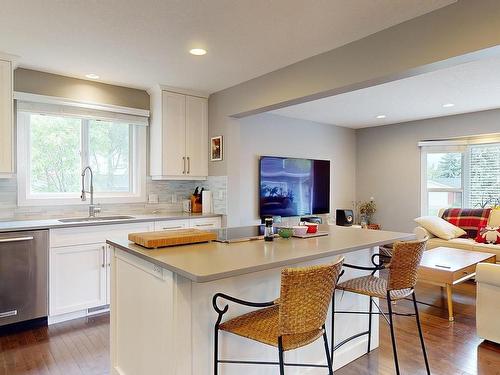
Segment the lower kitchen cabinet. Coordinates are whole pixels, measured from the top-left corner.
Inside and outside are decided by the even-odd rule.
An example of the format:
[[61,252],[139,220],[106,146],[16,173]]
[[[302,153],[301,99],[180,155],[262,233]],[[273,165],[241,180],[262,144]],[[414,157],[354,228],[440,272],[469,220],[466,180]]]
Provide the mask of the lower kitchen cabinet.
[[87,316],[89,313],[107,310],[110,300],[110,252],[109,247],[105,242],[107,238],[115,238],[126,237],[128,233],[153,231],[154,227],[154,222],[108,225],[99,225],[86,227],[54,229],[50,231],[49,271],[49,323],[51,324],[79,317]]
[[202,218],[109,225],[98,225],[85,227],[52,229],[50,233],[49,274],[49,324],[85,316],[94,312],[105,311],[110,303],[110,289],[111,271],[110,262],[111,258],[110,247],[104,242],[109,238],[126,238],[127,234],[133,232],[144,232],[156,230],[172,230],[184,228],[212,229],[221,227],[221,217],[216,217]]
[[189,226],[192,228],[201,229],[199,230],[219,229],[221,226],[221,218],[219,217],[210,217],[206,218],[202,218],[190,219],[189,222]]
[[177,220],[159,221],[155,222],[154,226],[154,230],[156,231],[173,230],[184,229],[189,227],[189,220],[185,219],[187,220]]
[[50,256],[50,273],[49,282],[50,288],[49,311],[50,316],[59,315],[92,308],[107,304],[107,282],[108,276],[107,245],[100,243],[98,244],[92,244],[76,245],[64,247],[52,248]]

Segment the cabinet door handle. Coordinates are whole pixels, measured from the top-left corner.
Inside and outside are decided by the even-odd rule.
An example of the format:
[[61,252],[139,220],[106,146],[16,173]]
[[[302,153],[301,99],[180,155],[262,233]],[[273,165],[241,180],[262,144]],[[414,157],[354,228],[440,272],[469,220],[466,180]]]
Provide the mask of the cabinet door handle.
[[161,229],[165,230],[176,229],[180,229],[184,227],[180,225],[178,226],[174,226],[164,227]]
[[183,157],[183,174],[186,174],[186,157]]
[[10,310],[12,311],[1,312],[0,314],[0,318],[4,318],[8,317],[15,316],[19,313],[18,312],[17,310]]
[[187,159],[188,165],[187,174],[190,174],[190,158],[188,155]]
[[105,246],[102,246],[102,268],[105,268],[106,262],[106,250]]
[[196,224],[197,227],[203,227],[214,226],[214,224],[212,223],[208,223],[206,224]]
[[29,241],[35,239],[31,236],[28,236],[24,237],[20,237],[4,238],[0,238],[0,243],[16,242],[23,241]]

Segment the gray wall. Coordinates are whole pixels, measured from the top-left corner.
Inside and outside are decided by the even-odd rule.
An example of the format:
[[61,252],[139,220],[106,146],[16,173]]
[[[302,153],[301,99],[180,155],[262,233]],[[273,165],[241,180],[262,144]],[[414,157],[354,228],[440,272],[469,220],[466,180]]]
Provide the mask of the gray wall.
[[338,207],[350,207],[355,196],[355,170],[356,150],[355,131],[351,129],[268,114],[261,114],[242,119],[239,124],[240,145],[239,156],[239,190],[237,196],[239,203],[239,211],[237,215],[242,225],[253,223],[259,220],[258,215],[258,158],[263,155],[321,159],[329,159],[331,163],[331,209]]
[[390,230],[411,231],[415,226],[413,219],[420,216],[420,149],[416,146],[420,140],[438,139],[500,132],[500,110],[485,111],[430,119],[356,130],[357,150],[356,185],[356,199],[366,200],[373,196],[378,206],[376,221],[382,225],[384,229]]
[[228,223],[233,226],[239,223],[240,207],[239,194],[240,188],[240,126],[238,117],[292,104],[361,88],[454,65],[460,62],[476,59],[491,51],[483,50],[500,48],[500,35],[498,31],[500,15],[500,2],[496,0],[462,0],[453,4],[379,32],[362,39],[325,53],[307,59],[211,95],[209,99],[209,137],[222,135],[224,139],[224,161],[209,163],[209,174],[227,176],[228,201]]
[[14,90],[22,92],[65,98],[82,101],[128,107],[149,110],[150,105],[148,93],[143,90],[107,84],[43,72],[27,69],[19,68],[14,71]]

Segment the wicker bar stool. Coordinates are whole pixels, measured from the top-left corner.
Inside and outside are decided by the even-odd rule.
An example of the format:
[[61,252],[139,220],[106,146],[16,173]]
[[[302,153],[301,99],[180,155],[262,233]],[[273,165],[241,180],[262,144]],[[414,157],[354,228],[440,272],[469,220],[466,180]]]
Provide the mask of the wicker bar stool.
[[[401,242],[396,242],[393,247],[392,256],[389,264],[382,263],[385,256],[381,255],[378,264],[372,256],[373,267],[363,267],[343,263],[344,267],[362,270],[372,271],[370,275],[355,278],[338,284],[337,289],[353,293],[369,296],[369,312],[335,311],[334,300],[332,310],[332,353],[341,346],[355,338],[368,335],[368,354],[371,349],[371,337],[372,315],[382,315],[390,327],[391,337],[396,374],[400,374],[397,352],[393,315],[410,316],[415,316],[427,374],[430,375],[430,370],[424,340],[420,323],[418,308],[414,289],[417,281],[418,269],[427,242],[427,238],[421,240]],[[335,346],[334,341],[334,316],[339,313],[350,314],[367,314],[369,319],[368,331],[357,334],[344,340]],[[397,313],[393,311],[393,302],[411,296],[413,301],[414,313],[410,314]],[[388,313],[384,313],[373,298],[382,298],[387,300]],[[383,269],[388,269],[388,280],[375,276],[376,272]],[[379,312],[373,312],[373,306],[376,306]]]
[[[285,366],[323,367],[329,369],[329,374],[333,375],[333,367],[325,327],[325,321],[334,290],[342,268],[343,258],[332,264],[300,268],[289,268],[281,271],[281,283],[280,298],[270,302],[258,303],[241,300],[221,293],[215,294],[213,298],[213,307],[218,314],[218,318],[215,325],[214,340],[214,375],[218,374],[219,364],[224,363],[279,365],[281,375],[283,375]],[[278,348],[278,362],[226,360],[218,358],[218,343],[220,330],[231,333]],[[284,363],[284,352],[302,347],[315,341],[321,337],[323,338],[327,365],[292,363]],[[230,307],[226,304],[222,309],[217,305],[218,299],[222,299],[246,306],[262,308],[261,309],[236,317],[221,323],[223,316]]]

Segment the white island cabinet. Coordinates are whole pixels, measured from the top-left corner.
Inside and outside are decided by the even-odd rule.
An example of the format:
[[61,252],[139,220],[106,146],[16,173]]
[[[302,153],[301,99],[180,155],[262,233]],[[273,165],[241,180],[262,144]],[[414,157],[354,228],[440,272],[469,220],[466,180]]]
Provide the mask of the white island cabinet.
[[[155,374],[176,375],[205,375],[213,373],[213,353],[214,325],[218,316],[211,305],[214,293],[221,292],[246,300],[261,302],[273,300],[279,296],[281,268],[289,266],[294,267],[331,262],[343,255],[348,263],[370,265],[372,255],[380,245],[415,237],[410,234],[331,226],[329,236],[309,239],[278,239],[272,242],[253,241],[228,244],[215,242],[148,250],[130,243],[125,238],[106,241],[112,248],[111,318],[111,375]],[[222,332],[219,338],[219,358],[276,362],[278,349]],[[351,315],[337,314],[336,319],[335,344],[353,335],[367,330],[368,320],[365,315]],[[306,347],[285,353],[285,361],[319,364],[325,363],[323,344],[320,340]],[[334,365],[337,369],[366,353],[367,335],[345,344],[334,354]],[[222,364],[219,373],[226,375],[275,375],[279,369],[273,366]],[[368,297],[346,293],[336,293],[337,310],[368,310]],[[326,369],[286,367],[286,374],[324,374]],[[230,303],[225,319],[247,312],[252,309]],[[372,334],[372,348],[378,347],[378,319],[373,319]],[[364,272],[346,268],[343,280],[359,276]],[[327,331],[330,336],[330,318],[327,319]]]
[[208,175],[208,95],[196,92],[162,86],[158,86],[149,91],[151,99],[150,150],[150,173],[153,180],[205,180]]

